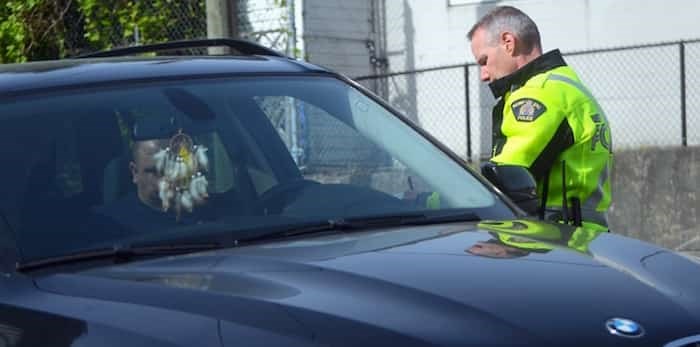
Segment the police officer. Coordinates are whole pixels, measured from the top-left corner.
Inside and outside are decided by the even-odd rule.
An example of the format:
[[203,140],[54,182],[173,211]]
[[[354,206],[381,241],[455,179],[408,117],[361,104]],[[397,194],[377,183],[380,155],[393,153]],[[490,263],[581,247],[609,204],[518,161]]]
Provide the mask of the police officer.
[[495,8],[479,20],[468,33],[472,52],[480,68],[480,80],[487,82],[498,103],[493,108],[492,163],[525,166],[538,181],[538,196],[546,202],[545,219],[569,222],[578,216],[586,225],[607,227],[606,211],[611,202],[610,171],[612,160],[612,147],[609,124],[601,108],[573,70],[565,63],[558,49],[542,54],[540,36],[536,24],[522,11],[508,5]]

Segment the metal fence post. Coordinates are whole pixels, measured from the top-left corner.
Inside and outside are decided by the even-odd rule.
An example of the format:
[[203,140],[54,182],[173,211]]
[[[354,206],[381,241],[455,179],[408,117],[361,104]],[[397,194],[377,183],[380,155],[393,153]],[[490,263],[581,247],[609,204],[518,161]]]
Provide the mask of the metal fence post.
[[681,126],[682,146],[687,148],[687,129],[686,106],[686,83],[685,60],[685,41],[679,42],[680,66],[680,74],[681,112]]
[[[208,0],[205,2],[207,29],[207,38],[236,37],[233,24],[232,26],[230,11],[236,9],[235,5],[226,0]],[[226,47],[208,47],[208,53],[213,55],[220,54],[230,54],[230,49]]]
[[469,64],[464,65],[464,75],[465,105],[466,127],[466,133],[467,155],[467,159],[468,163],[472,163],[471,133],[470,124],[470,101],[469,78]]

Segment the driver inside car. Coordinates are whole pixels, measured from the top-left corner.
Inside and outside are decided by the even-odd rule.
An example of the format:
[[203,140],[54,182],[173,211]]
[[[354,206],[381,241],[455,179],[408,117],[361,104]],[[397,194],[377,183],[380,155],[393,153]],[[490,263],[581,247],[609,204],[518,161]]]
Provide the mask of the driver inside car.
[[135,189],[113,202],[96,208],[95,213],[125,228],[129,231],[138,233],[183,225],[195,224],[210,219],[205,208],[208,198],[206,173],[208,168],[207,148],[202,145],[195,145],[190,137],[179,130],[171,139],[160,138],[134,141],[131,150],[131,158],[128,167],[130,177]]
[[137,141],[133,143],[132,152],[132,159],[129,163],[129,169],[133,183],[136,187],[136,195],[141,204],[154,210],[162,211],[162,202],[159,196],[159,181],[163,178],[161,173],[159,173],[156,167],[156,161],[155,156],[161,149],[167,147],[167,141],[162,139],[155,140]]

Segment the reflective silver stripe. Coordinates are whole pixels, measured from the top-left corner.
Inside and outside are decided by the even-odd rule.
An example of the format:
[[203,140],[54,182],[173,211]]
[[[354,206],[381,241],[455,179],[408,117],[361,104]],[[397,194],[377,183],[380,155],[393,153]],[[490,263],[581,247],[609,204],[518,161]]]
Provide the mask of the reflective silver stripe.
[[596,210],[596,209],[603,198],[604,190],[604,185],[608,178],[609,174],[609,165],[606,164],[605,168],[601,172],[598,177],[597,187],[591,194],[586,201],[582,207],[588,209]]
[[589,99],[594,100],[595,100],[592,95],[585,86],[584,86],[580,83],[566,76],[557,74],[550,74],[548,78],[548,79],[555,80],[567,83],[575,87],[585,94]]
[[600,115],[608,124],[607,119],[600,106],[597,101],[586,87],[582,84],[566,76],[555,74],[550,74],[547,79],[551,80],[560,81],[571,85],[576,88],[585,95],[593,102],[594,102],[597,109],[600,113]]

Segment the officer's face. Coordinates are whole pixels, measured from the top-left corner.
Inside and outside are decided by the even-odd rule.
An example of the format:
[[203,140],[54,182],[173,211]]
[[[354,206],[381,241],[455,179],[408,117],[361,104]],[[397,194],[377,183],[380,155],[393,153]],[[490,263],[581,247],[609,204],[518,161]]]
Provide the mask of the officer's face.
[[468,249],[466,251],[471,254],[475,255],[491,257],[496,258],[506,258],[508,255],[507,249],[504,245],[500,244],[482,242],[478,242],[472,246]]
[[492,258],[513,258],[523,256],[528,254],[528,252],[512,247],[500,243],[486,242],[482,242],[480,241],[473,245],[469,248],[465,250],[466,252],[474,255]]
[[491,82],[508,75],[516,71],[518,67],[514,55],[514,42],[508,41],[513,38],[507,33],[503,33],[493,40],[489,36],[483,28],[479,28],[473,34],[471,42],[471,49],[475,59],[480,68],[480,79],[485,82]]
[[161,177],[157,172],[155,165],[155,161],[153,157],[160,149],[160,145],[158,141],[155,140],[151,141],[143,141],[135,143],[134,159],[130,164],[130,168],[132,175],[132,181],[136,186],[139,199],[147,205],[156,208],[160,208],[160,201],[158,189],[158,182]]

